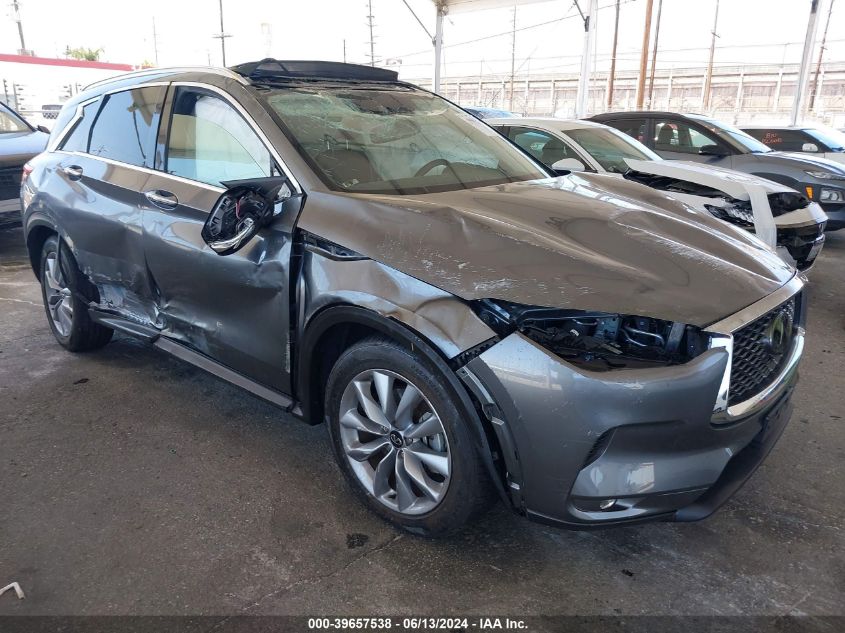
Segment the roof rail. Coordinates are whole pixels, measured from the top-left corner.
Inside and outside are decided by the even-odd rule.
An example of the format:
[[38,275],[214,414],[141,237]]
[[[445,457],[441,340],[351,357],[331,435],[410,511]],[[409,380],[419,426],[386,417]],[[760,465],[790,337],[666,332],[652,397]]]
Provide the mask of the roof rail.
[[148,75],[188,72],[206,72],[228,77],[234,79],[243,84],[247,83],[242,74],[234,72],[228,68],[201,66],[183,66],[179,67],[156,67],[148,68],[112,76],[92,83],[85,86],[85,90],[129,78],[142,77]]
[[290,61],[267,58],[259,61],[246,63],[231,67],[232,71],[252,80],[271,79],[332,79],[366,81],[398,82],[398,73],[394,71],[370,66],[337,62],[297,60]]

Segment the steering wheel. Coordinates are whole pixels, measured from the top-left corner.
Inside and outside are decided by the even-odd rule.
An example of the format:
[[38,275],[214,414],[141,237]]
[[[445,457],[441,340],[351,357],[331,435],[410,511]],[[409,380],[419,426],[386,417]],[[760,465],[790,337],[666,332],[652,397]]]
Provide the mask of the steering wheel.
[[419,169],[415,173],[414,177],[418,177],[422,176],[430,171],[436,167],[442,165],[454,172],[450,162],[443,158],[437,158],[426,163]]

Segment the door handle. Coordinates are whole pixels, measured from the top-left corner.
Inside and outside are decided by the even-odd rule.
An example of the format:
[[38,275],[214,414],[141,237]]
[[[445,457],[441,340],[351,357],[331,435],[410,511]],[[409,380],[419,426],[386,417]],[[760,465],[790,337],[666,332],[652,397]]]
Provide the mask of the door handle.
[[152,190],[144,193],[147,200],[157,207],[166,210],[171,210],[176,208],[178,204],[178,200],[176,196],[170,192],[161,190]]
[[68,178],[72,181],[77,181],[81,179],[83,175],[83,170],[81,166],[75,165],[70,165],[62,168],[62,170]]

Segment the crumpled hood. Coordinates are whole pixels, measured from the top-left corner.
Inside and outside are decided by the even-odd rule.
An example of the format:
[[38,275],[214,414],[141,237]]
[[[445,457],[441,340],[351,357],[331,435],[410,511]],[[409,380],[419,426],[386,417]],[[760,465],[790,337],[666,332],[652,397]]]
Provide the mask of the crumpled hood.
[[0,167],[15,167],[23,164],[36,155],[44,151],[49,137],[46,133],[38,131],[18,132],[0,133]]
[[532,305],[616,312],[654,317],[701,326],[713,323],[772,293],[792,277],[792,270],[753,236],[683,204],[658,191],[608,175],[574,174],[564,177],[451,192],[403,196],[321,193],[311,194],[298,221],[298,226],[467,300],[492,298]]

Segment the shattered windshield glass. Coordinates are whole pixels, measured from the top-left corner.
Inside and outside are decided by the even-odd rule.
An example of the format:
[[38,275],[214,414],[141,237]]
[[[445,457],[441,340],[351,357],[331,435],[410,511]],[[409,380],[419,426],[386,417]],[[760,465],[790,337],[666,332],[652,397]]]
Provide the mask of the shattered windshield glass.
[[342,191],[401,195],[466,189],[518,181],[545,178],[549,175],[494,130],[459,108],[432,94],[404,87],[309,86],[274,89],[260,93],[265,102],[281,121],[285,132],[306,160],[328,186]]

